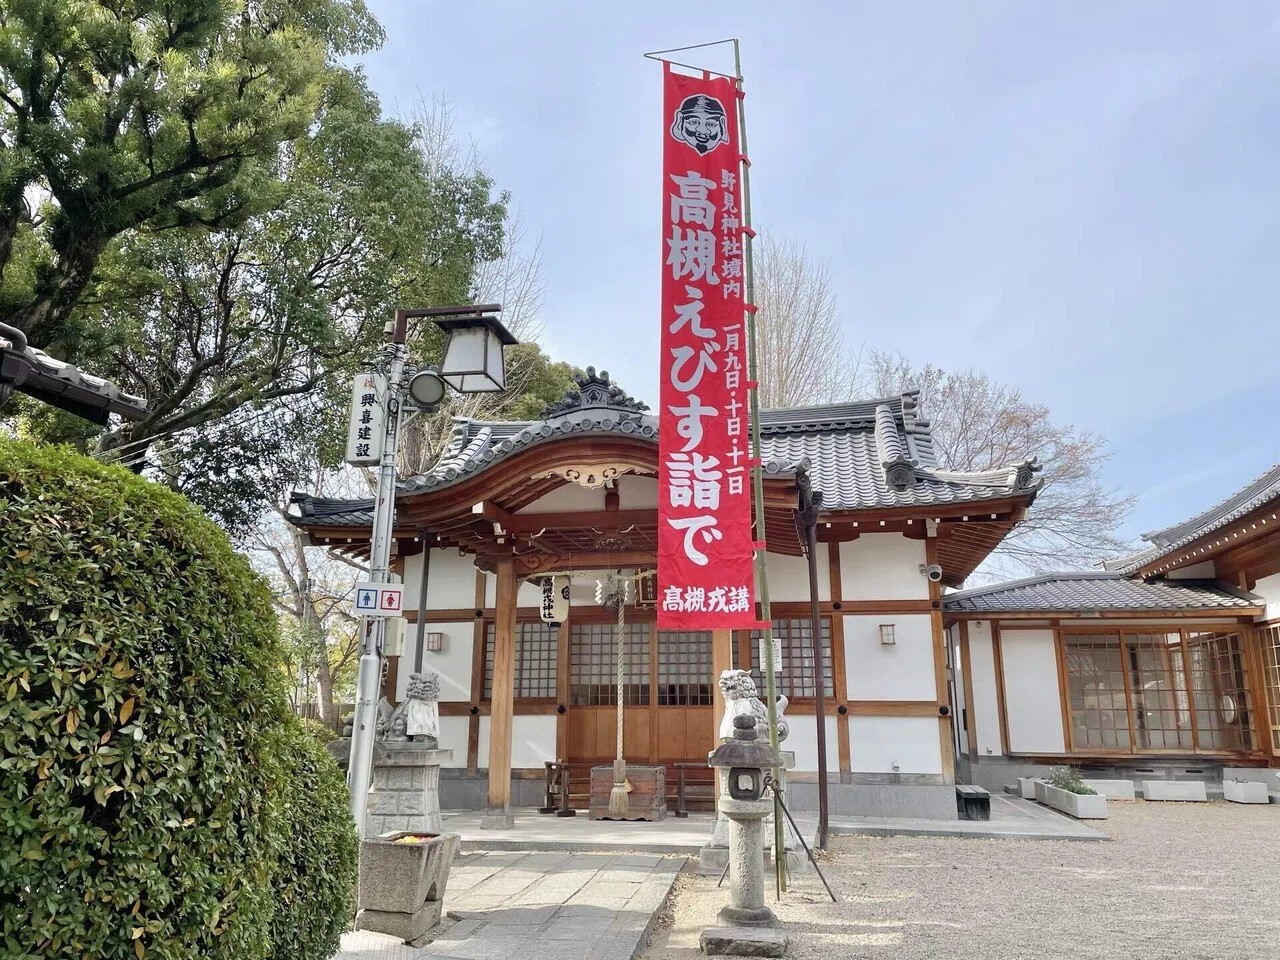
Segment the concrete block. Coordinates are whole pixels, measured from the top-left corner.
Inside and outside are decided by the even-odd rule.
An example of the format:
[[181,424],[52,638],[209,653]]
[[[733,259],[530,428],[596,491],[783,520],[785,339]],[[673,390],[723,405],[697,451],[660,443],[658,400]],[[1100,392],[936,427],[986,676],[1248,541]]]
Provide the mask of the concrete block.
[[1223,784],[1223,791],[1225,799],[1232,802],[1242,803],[1268,804],[1270,800],[1267,785],[1261,782],[1253,781],[1247,781],[1225,780]]
[[1148,780],[1143,782],[1143,794],[1145,799],[1149,801],[1195,801],[1206,802],[1208,798],[1205,784],[1201,781],[1172,781]]
[[425,936],[431,929],[439,924],[441,919],[442,901],[428,901],[414,913],[388,912],[366,909],[360,910],[357,914],[355,926],[356,930],[367,930],[395,937],[407,942],[417,940]]
[[1036,779],[1029,777],[1019,777],[1017,780],[1017,795],[1023,799],[1033,800],[1036,799],[1035,786]]
[[1136,800],[1136,792],[1133,780],[1107,779],[1086,779],[1084,782],[1098,793],[1110,800]]
[[737,956],[783,958],[789,945],[789,937],[782,929],[767,927],[718,927],[704,930],[700,936],[700,946],[703,954],[715,956]]

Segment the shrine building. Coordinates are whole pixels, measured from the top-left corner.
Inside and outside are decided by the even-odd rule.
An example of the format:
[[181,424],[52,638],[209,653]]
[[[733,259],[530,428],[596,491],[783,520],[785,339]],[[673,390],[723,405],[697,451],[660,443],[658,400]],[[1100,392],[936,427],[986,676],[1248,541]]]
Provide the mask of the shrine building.
[[[533,422],[455,421],[450,448],[430,472],[401,482],[395,517],[393,567],[402,579],[408,628],[400,657],[390,657],[384,687],[392,703],[404,695],[409,673],[427,669],[440,675],[441,746],[453,750],[452,768],[442,772],[442,805],[497,811],[543,803],[544,763],[560,760],[582,769],[614,759],[618,679],[617,614],[596,604],[596,574],[656,568],[658,417],[590,368],[572,391]],[[1026,460],[977,474],[940,469],[915,392],[863,402],[767,411],[761,415],[769,582],[774,630],[782,651],[779,692],[789,698],[790,749],[797,754],[791,801],[798,809],[814,808],[817,762],[816,683],[825,678],[827,759],[833,812],[956,818],[957,728],[964,762],[993,744],[1023,747],[1023,727],[997,727],[989,706],[981,705],[977,727],[955,723],[956,704],[978,704],[988,678],[966,670],[960,692],[948,651],[974,659],[991,620],[965,627],[960,610],[948,641],[942,588],[961,584],[1022,517],[1037,495],[1036,465]],[[716,678],[727,667],[751,669],[763,696],[758,644],[750,631],[658,631],[654,625],[659,583],[624,608],[624,754],[628,764],[705,766],[722,710]],[[367,557],[373,503],[295,495],[295,522],[316,546]],[[822,668],[815,670],[810,624],[808,568],[796,522],[797,470],[804,468],[822,501],[816,549]],[[542,621],[542,579],[572,571],[569,613],[560,623]],[[1001,703],[1020,724],[1031,704],[1019,689]],[[1002,655],[1018,657],[1028,645],[1004,629]]]

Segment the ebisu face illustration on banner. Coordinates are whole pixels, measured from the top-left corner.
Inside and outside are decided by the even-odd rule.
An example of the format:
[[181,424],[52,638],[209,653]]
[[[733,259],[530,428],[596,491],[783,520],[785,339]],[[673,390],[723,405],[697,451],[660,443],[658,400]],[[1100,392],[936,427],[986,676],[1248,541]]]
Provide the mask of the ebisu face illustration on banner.
[[663,239],[659,476],[658,624],[663,629],[743,628],[755,624],[746,353],[736,91],[730,79],[678,75],[667,66],[664,73],[664,114],[669,120],[664,144]]
[[728,118],[723,104],[716,98],[699,94],[684,99],[676,112],[671,132],[672,137],[694,148],[702,156],[729,142]]

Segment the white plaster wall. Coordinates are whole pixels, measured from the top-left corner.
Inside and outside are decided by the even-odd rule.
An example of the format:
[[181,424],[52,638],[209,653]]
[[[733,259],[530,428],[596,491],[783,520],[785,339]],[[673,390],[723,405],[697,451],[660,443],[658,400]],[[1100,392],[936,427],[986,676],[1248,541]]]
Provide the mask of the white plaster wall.
[[1006,711],[1009,725],[1009,745],[1012,753],[1065,753],[1065,745],[1062,724],[1055,649],[1052,630],[1001,630]]
[[[768,578],[771,600],[775,602],[809,602],[808,562],[806,558],[770,553],[768,557]],[[830,601],[830,577],[828,554],[829,544],[818,542],[816,551],[817,565],[818,596],[820,601]]]
[[928,581],[919,571],[919,566],[925,562],[925,541],[908,539],[896,533],[864,533],[859,539],[840,544],[842,599],[847,600],[928,599]]
[[969,639],[971,682],[974,702],[971,708],[971,723],[976,724],[977,746],[980,756],[1002,755],[1001,732],[994,655],[989,621],[971,621],[969,625]]
[[1209,560],[1189,566],[1169,571],[1166,575],[1169,580],[1181,579],[1215,579],[1215,564],[1213,560]]
[[[845,615],[844,626],[847,694],[850,700],[935,700],[937,695],[935,682],[931,618],[929,614],[874,614],[870,615]],[[896,644],[887,646],[880,642],[880,624],[894,624]]]
[[520,514],[554,513],[565,512],[592,512],[604,510],[605,490],[601,488],[593,490],[574,484],[565,484],[540,498],[521,510]]
[[1270,620],[1280,618],[1280,574],[1275,574],[1258,580],[1252,592],[1265,599],[1267,604],[1264,620]]
[[619,506],[620,510],[656,509],[658,505],[658,483],[655,477],[624,475],[617,480],[617,487],[619,494]]
[[[472,673],[473,621],[426,624],[426,632],[440,632],[444,635],[440,652],[424,651],[422,657],[423,670],[437,673],[440,678],[440,700],[470,702]],[[403,699],[407,688],[409,674],[413,672],[418,648],[416,624],[408,623],[403,654],[398,675],[397,699]]]
[[[791,732],[780,748],[785,751],[793,751],[796,755],[796,771],[816,772],[818,768],[817,730],[816,717],[812,715],[788,716]],[[835,707],[828,701],[827,708],[828,714],[825,719],[827,766],[828,776],[838,775],[840,768],[838,742],[837,720],[833,715]]]
[[[522,580],[519,584],[517,590],[517,607],[539,607],[541,603],[541,589],[536,579],[530,581]],[[496,575],[485,574],[485,608],[496,608]]]
[[[556,715],[516,715],[513,719],[513,736],[511,748],[511,769],[532,768],[542,769],[546,761],[556,760]],[[479,768],[487,768],[489,764],[490,734],[490,718],[482,715],[479,719],[478,757],[477,763]]]
[[938,719],[926,717],[849,717],[852,772],[857,773],[892,773],[894,763],[898,763],[900,773],[939,774],[943,773]]
[[440,717],[440,736],[438,740],[440,748],[452,750],[452,758],[441,766],[452,768],[465,768],[467,764],[467,753],[469,722],[469,717],[459,716]]
[[[459,556],[457,549],[433,549],[431,553],[428,575],[427,610],[458,609],[470,609],[474,607],[476,570],[472,556]],[[403,581],[403,609],[408,612],[415,612],[419,606],[419,590],[421,582],[423,554],[419,553],[405,558]]]

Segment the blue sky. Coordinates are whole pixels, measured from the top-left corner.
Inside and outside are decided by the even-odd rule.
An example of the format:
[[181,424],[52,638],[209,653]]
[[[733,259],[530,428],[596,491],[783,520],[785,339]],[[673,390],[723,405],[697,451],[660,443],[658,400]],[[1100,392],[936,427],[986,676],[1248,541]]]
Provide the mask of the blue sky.
[[[736,36],[742,39],[756,224],[800,239],[832,267],[848,342],[903,352],[917,362],[981,370],[1050,405],[1055,418],[1107,436],[1114,454],[1104,480],[1141,500],[1125,534],[1174,524],[1210,505],[1280,460],[1280,268],[1280,4],[1243,2],[1077,3],[958,2],[866,3],[647,2],[643,4],[372,0],[389,40],[364,66],[389,111],[406,110],[419,94],[446,96],[461,134],[474,138],[498,184],[512,192],[529,231],[542,236],[545,264],[544,344],[555,358],[607,368],[629,391],[651,402],[656,395],[661,213],[659,174],[662,126],[659,65],[641,58],[643,51]],[[726,47],[698,63],[727,70],[732,60]]]

